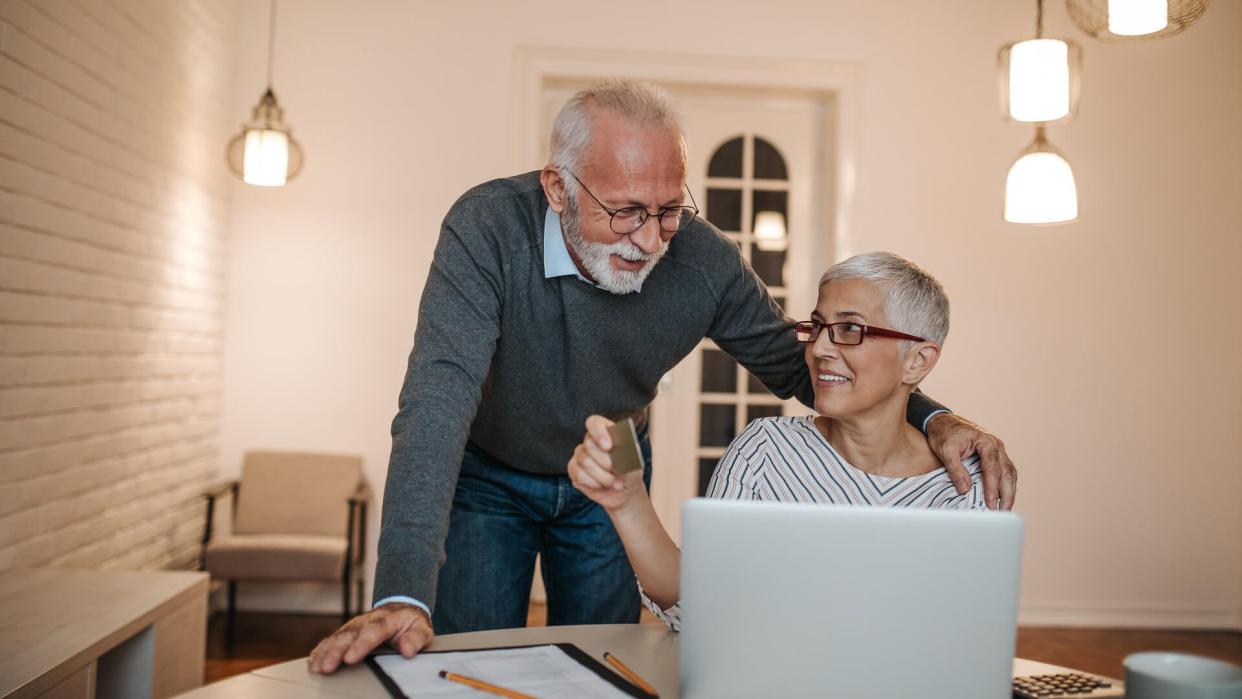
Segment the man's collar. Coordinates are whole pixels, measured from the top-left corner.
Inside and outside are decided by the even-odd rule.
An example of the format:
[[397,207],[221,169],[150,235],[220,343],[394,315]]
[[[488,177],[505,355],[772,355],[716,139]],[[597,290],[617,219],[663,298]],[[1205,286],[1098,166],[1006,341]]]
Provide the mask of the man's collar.
[[[550,206],[546,209],[543,234],[545,279],[574,275],[581,281],[594,286],[599,286],[582,275],[571,256],[562,231],[560,216]],[[634,293],[640,293],[642,288],[638,288]]]
[[572,275],[591,283],[581,275],[570,254],[561,229],[560,216],[549,206],[546,211],[543,231],[545,279]]

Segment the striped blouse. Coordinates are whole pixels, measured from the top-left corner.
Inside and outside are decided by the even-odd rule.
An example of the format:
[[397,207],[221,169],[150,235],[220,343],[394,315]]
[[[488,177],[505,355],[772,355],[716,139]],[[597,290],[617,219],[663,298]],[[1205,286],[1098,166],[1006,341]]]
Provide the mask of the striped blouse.
[[[960,496],[943,468],[913,477],[888,477],[869,474],[850,465],[819,431],[811,416],[765,418],[754,420],[731,444],[711,477],[706,496],[710,498],[807,503],[843,504],[934,509],[986,510],[978,456],[972,456],[965,464],[973,485],[966,494]],[[660,619],[674,630],[680,629],[679,604],[664,610],[649,599],[639,584],[639,590],[645,605]]]

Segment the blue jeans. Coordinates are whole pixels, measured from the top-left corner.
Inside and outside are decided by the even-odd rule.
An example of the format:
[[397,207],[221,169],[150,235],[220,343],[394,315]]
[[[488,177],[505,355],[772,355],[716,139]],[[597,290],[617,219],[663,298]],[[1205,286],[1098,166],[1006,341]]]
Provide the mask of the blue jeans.
[[[619,537],[605,511],[574,488],[568,476],[530,474],[509,467],[485,455],[466,450],[454,497],[446,543],[446,561],[439,575],[433,622],[437,634],[526,626],[536,554],[542,554],[541,571],[548,597],[548,625],[637,623],[641,604],[632,570]],[[651,450],[645,431],[639,437],[645,463],[644,485],[650,488]]]

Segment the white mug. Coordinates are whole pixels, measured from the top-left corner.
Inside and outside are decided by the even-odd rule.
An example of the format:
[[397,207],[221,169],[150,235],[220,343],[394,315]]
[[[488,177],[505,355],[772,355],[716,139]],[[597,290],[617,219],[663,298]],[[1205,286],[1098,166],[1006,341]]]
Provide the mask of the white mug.
[[1167,652],[1141,652],[1126,657],[1124,661],[1126,692],[1126,699],[1242,699],[1242,667],[1225,662],[1191,655]]

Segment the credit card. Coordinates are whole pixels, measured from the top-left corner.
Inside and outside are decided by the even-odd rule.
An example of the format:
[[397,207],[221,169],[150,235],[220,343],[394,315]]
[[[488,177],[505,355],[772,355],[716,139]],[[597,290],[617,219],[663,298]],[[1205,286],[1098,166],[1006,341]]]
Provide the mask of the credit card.
[[635,425],[630,417],[612,424],[609,429],[613,445],[610,454],[613,472],[619,475],[644,468],[644,461],[638,443]]

